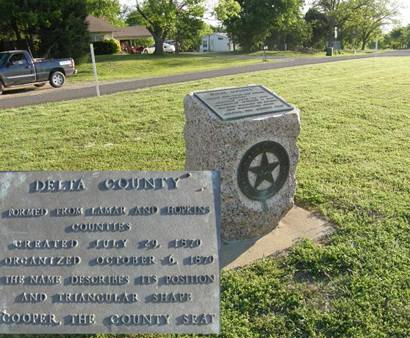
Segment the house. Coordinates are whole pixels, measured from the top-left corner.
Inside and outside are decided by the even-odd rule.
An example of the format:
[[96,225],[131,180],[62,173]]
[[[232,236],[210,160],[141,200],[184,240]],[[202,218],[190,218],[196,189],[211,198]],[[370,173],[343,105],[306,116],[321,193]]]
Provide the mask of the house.
[[143,26],[137,25],[133,26],[131,26],[119,28],[114,32],[113,33],[114,38],[120,41],[127,41],[144,38],[148,38],[152,37],[151,33]]
[[202,42],[200,48],[200,52],[228,52],[233,50],[233,47],[231,42],[226,33],[213,33],[202,37]]
[[109,23],[107,19],[103,17],[98,18],[90,15],[86,17],[86,21],[92,42],[108,40],[114,38],[114,32],[119,29],[115,27]]
[[[121,49],[126,52],[131,53],[135,53],[135,48],[142,47],[148,47],[146,46],[140,46],[136,43],[135,39],[146,39],[152,37],[151,33],[144,26],[137,25],[131,26],[120,28],[116,31],[112,33],[115,39],[120,41]],[[141,44],[141,42],[138,43]]]
[[134,40],[147,38],[152,37],[151,33],[143,26],[135,25],[137,26],[119,27],[113,26],[106,18],[102,17],[95,17],[90,15],[86,17],[86,22],[88,25],[88,30],[90,34],[92,42],[101,41],[109,39],[115,39],[119,41],[123,50],[128,50],[128,48],[134,45],[133,42]]

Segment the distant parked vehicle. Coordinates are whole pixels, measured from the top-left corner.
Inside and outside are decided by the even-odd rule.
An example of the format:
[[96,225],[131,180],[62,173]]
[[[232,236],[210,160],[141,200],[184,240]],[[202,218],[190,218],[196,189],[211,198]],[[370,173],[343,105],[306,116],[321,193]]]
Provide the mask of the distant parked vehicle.
[[[163,43],[163,51],[166,53],[175,53],[175,46],[167,43]],[[142,54],[154,54],[155,50],[155,46],[149,46],[151,47],[147,47],[143,50]]]
[[126,44],[122,44],[121,47],[122,51],[129,54],[142,54],[144,50],[144,47],[140,46],[130,46]]
[[142,53],[143,54],[154,54],[156,48],[154,47],[156,46],[152,46],[148,47],[145,47]]
[[74,60],[70,58],[64,59],[52,59],[48,60],[42,59],[34,59],[27,51],[20,50],[0,52],[0,94],[2,94],[4,88],[9,88],[18,85],[32,84],[37,87],[45,85],[48,81],[53,88],[58,88],[64,85],[66,76],[70,76],[77,73],[76,72]]
[[164,43],[169,44],[175,46],[176,46],[177,41],[175,40],[165,40]]
[[163,44],[164,52],[169,53],[175,53],[176,50],[174,45],[166,43]]
[[143,52],[144,48],[145,47],[138,46],[140,47],[131,47],[131,53],[134,54],[141,54]]

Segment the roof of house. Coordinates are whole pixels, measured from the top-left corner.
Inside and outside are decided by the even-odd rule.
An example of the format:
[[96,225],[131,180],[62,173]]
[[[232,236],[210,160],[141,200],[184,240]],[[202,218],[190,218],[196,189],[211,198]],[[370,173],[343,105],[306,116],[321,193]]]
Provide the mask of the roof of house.
[[150,37],[152,36],[150,32],[143,26],[135,25],[137,26],[133,26],[118,28],[118,30],[114,32],[114,38],[126,40],[127,39],[133,39]]
[[91,33],[108,33],[115,32],[119,30],[120,29],[116,27],[109,23],[107,19],[103,17],[97,17],[90,15],[88,15],[85,20],[88,25],[88,31]]
[[221,37],[228,38],[228,34],[223,32],[216,32],[214,33],[205,35],[205,37],[211,36],[214,37]]

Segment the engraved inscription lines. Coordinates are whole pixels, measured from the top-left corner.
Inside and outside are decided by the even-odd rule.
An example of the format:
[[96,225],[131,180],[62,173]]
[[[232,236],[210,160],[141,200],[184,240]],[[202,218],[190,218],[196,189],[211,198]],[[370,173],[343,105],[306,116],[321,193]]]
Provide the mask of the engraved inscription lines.
[[293,109],[291,106],[273,93],[261,86],[246,86],[248,87],[232,88],[193,93],[197,98],[223,120],[234,120],[254,116],[279,112],[285,112]]
[[[119,328],[164,326],[181,327],[208,326],[218,320],[216,313],[191,311],[184,304],[200,304],[203,296],[209,292],[200,291],[218,284],[217,255],[206,251],[210,242],[207,236],[196,237],[194,229],[188,222],[188,226],[191,230],[181,237],[179,231],[162,236],[158,230],[153,231],[151,236],[139,235],[139,229],[147,224],[155,228],[157,222],[166,228],[168,222],[178,229],[178,223],[189,219],[192,224],[200,223],[212,213],[212,200],[190,204],[167,202],[155,205],[147,203],[139,195],[146,191],[178,191],[182,180],[190,178],[191,174],[152,178],[105,178],[92,185],[86,177],[72,177],[53,179],[38,179],[30,182],[27,189],[30,199],[22,199],[17,206],[7,205],[7,209],[0,210],[2,222],[10,228],[15,224],[26,224],[31,227],[53,224],[52,236],[48,237],[44,231],[33,231],[29,237],[17,232],[7,239],[0,262],[3,271],[0,275],[0,284],[2,292],[18,290],[11,305],[0,310],[0,334],[3,326],[12,326],[18,330],[31,326],[52,328],[60,327],[68,329],[47,332],[69,332],[69,328],[110,326]],[[93,191],[96,187],[99,194],[110,192],[136,194],[125,203],[120,199],[95,205],[85,205],[84,200],[80,198],[77,206],[63,199],[71,194],[79,195]],[[59,205],[30,203],[37,195],[59,196]],[[115,311],[100,313],[99,304],[105,307],[120,304],[125,306],[122,314]],[[147,305],[135,311],[135,307],[126,307],[136,303]],[[173,310],[174,304],[181,304],[177,311]],[[133,200],[140,201],[131,205]]]

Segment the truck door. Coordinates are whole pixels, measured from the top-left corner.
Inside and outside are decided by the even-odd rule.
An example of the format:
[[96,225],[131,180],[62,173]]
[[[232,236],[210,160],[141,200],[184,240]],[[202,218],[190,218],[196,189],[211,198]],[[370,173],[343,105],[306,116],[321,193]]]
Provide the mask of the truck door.
[[4,70],[4,75],[7,85],[14,85],[30,83],[35,82],[36,77],[35,72],[34,66],[31,61],[27,59],[24,53],[15,53],[10,56],[6,67]]

